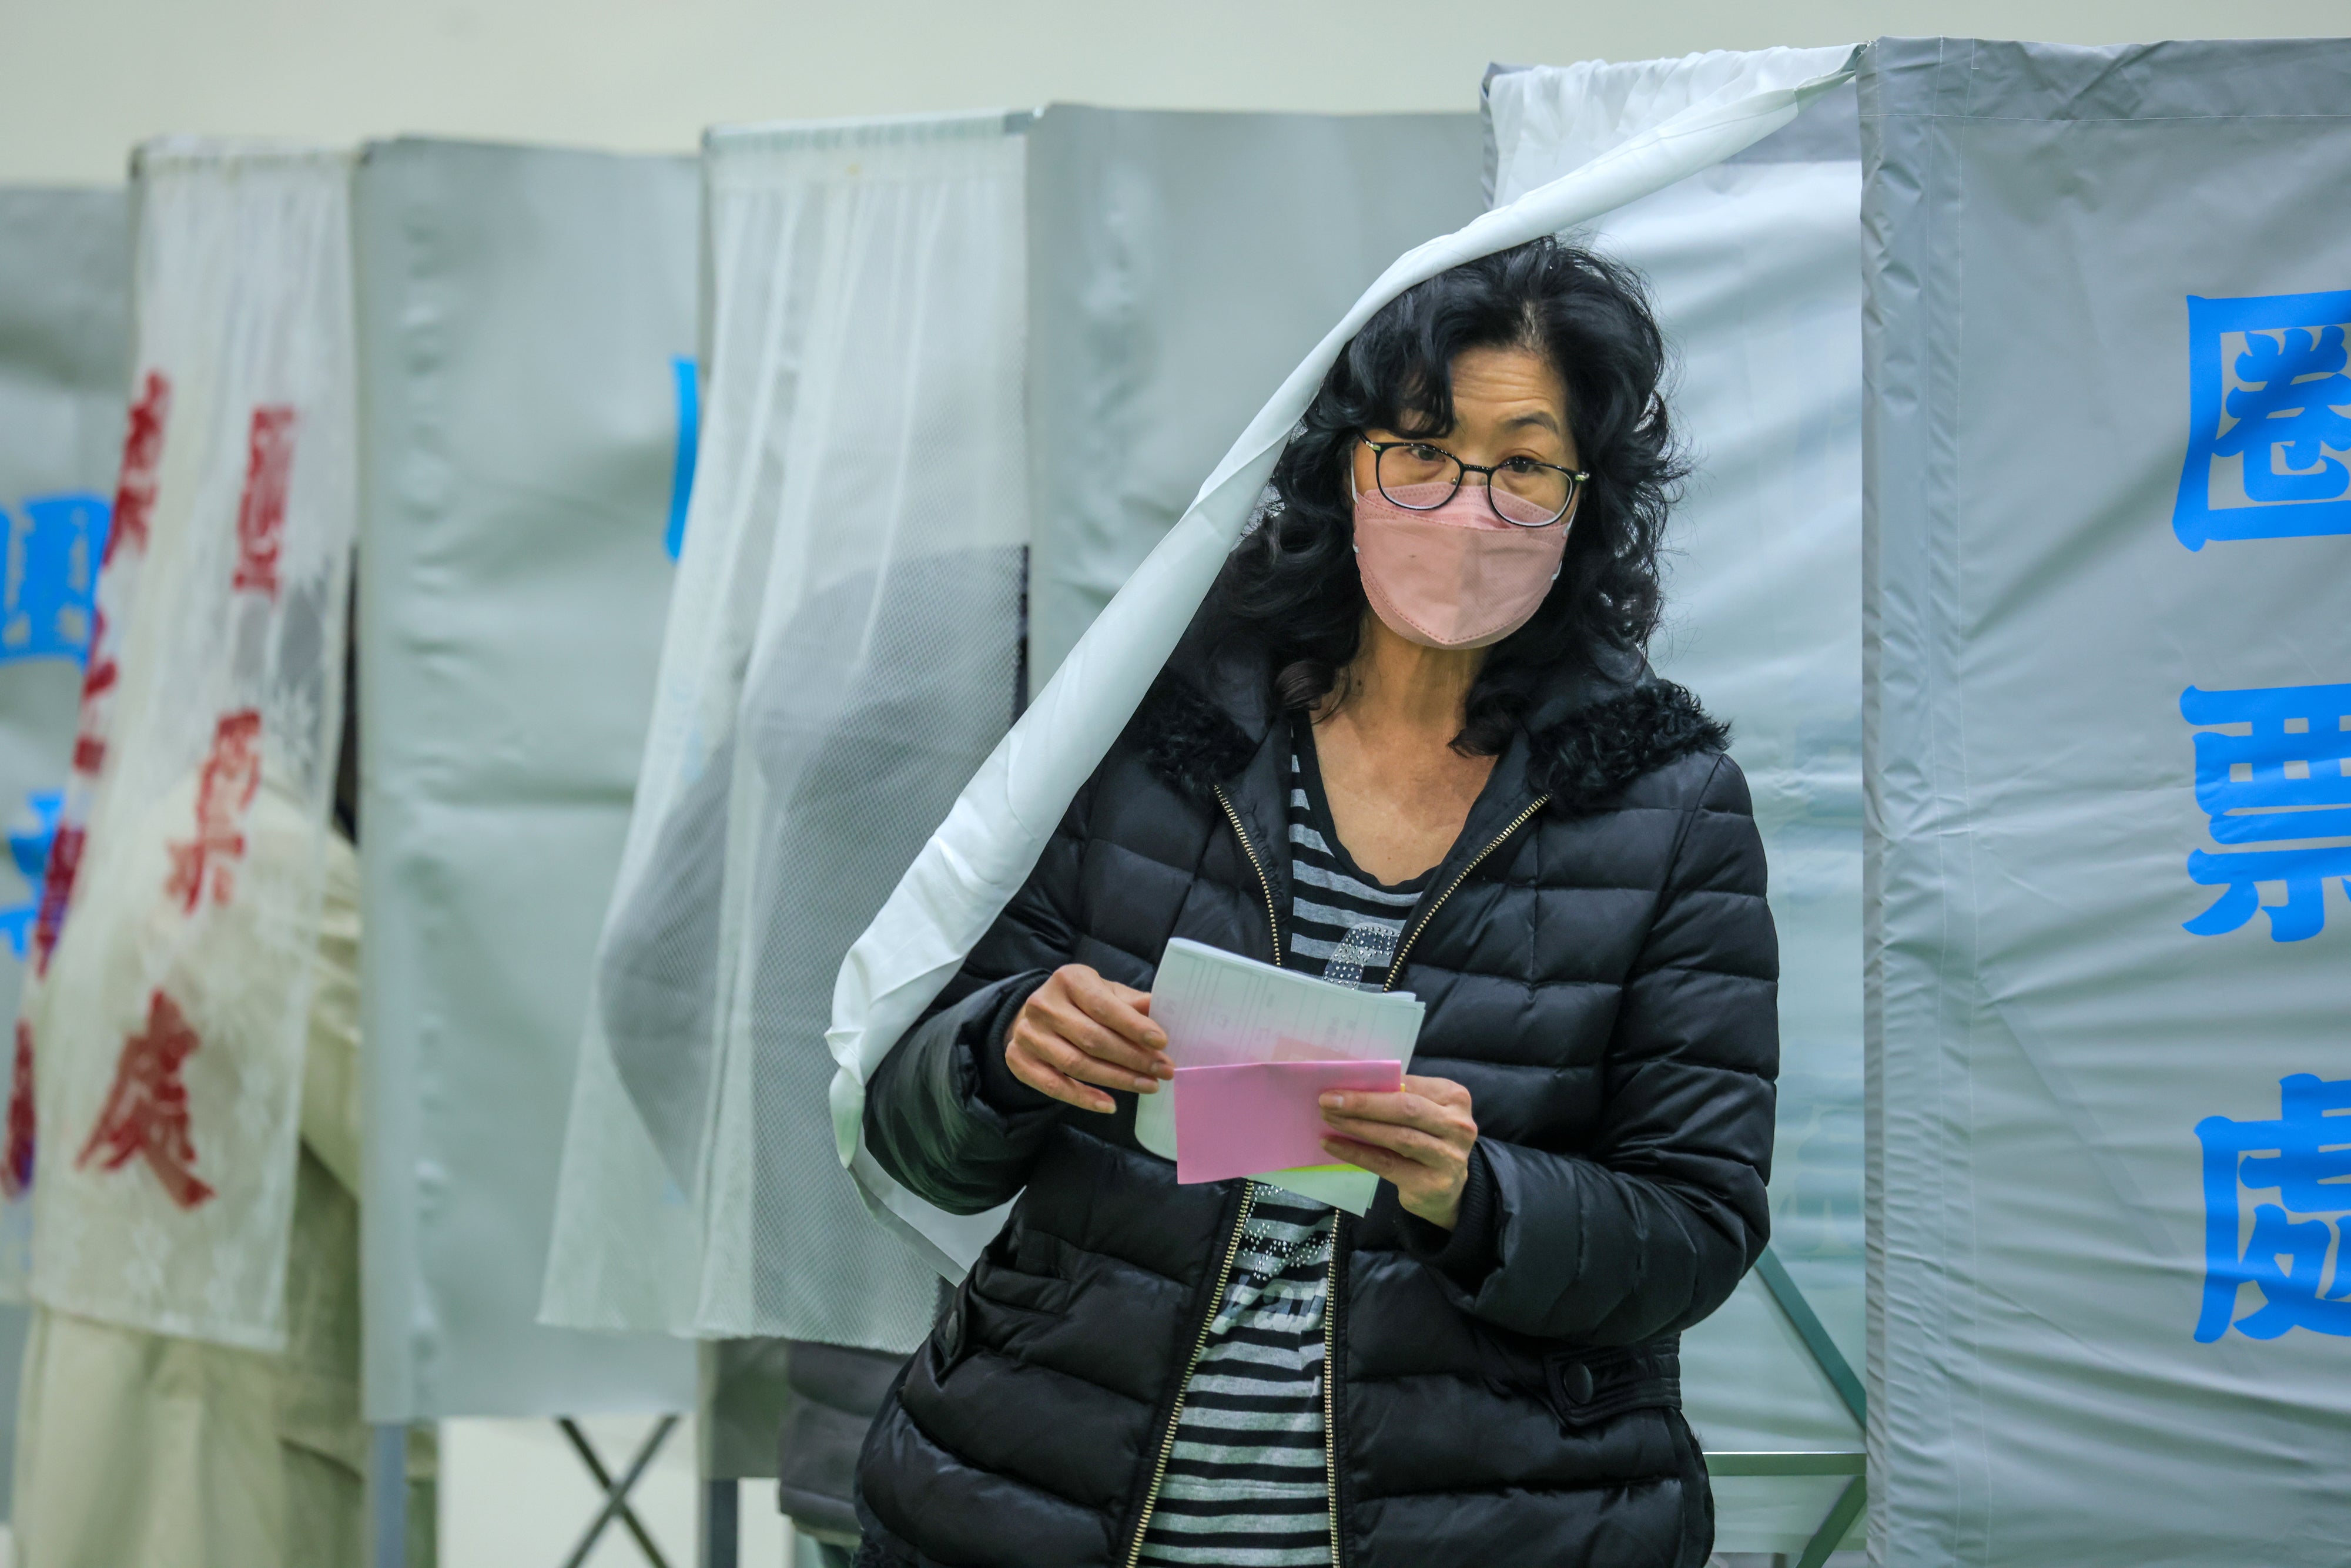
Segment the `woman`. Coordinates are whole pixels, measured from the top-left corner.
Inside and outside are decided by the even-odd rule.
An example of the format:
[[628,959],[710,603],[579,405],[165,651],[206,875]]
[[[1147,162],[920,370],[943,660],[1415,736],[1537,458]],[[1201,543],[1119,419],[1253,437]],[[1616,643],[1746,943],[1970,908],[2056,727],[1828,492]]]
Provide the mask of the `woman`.
[[[885,1169],[935,1204],[967,1213],[1020,1199],[874,1424],[860,1469],[869,1563],[1012,1565],[1699,1564],[1710,1552],[1712,1508],[1701,1458],[1678,1410],[1677,1334],[1722,1302],[1764,1244],[1776,1059],[1775,950],[1761,846],[1723,729],[1641,659],[1659,611],[1656,553],[1677,470],[1658,389],[1665,351],[1634,277],[1585,252],[1547,239],[1465,265],[1404,293],[1369,322],[1332,369],[1277,470],[1268,517],[1236,550],[1193,632],[1069,812],[1026,886],[869,1085],[865,1137]],[[1326,1096],[1327,1150],[1386,1179],[1360,1222],[1260,1183],[1184,1186],[1134,1138],[1134,1105],[1172,1076],[1146,992],[1165,942],[1178,935],[1343,982],[1412,991],[1427,1009],[1411,1073],[1396,1093]]]

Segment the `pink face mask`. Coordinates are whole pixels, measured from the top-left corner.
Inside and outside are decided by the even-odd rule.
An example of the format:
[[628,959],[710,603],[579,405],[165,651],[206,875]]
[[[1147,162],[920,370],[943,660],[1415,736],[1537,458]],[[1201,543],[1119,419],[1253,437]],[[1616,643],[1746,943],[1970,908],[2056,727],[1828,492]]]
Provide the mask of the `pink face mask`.
[[[1529,622],[1558,575],[1574,508],[1548,527],[1518,526],[1497,517],[1485,495],[1464,483],[1449,501],[1427,512],[1395,505],[1377,488],[1358,492],[1354,499],[1354,546],[1365,594],[1383,622],[1406,641],[1437,648],[1477,648],[1498,642]],[[1505,491],[1496,491],[1492,500],[1510,516],[1539,521],[1541,511]],[[1403,487],[1396,492],[1408,501],[1438,501],[1447,488],[1440,483]]]

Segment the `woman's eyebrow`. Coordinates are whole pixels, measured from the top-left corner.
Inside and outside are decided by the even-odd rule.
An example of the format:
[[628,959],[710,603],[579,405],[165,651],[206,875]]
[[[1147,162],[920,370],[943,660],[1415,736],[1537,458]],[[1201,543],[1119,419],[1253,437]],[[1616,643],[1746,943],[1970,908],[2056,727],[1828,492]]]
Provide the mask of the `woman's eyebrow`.
[[1501,421],[1499,428],[1507,431],[1530,426],[1535,426],[1547,430],[1555,434],[1562,434],[1559,423],[1546,411],[1533,411],[1510,416]]

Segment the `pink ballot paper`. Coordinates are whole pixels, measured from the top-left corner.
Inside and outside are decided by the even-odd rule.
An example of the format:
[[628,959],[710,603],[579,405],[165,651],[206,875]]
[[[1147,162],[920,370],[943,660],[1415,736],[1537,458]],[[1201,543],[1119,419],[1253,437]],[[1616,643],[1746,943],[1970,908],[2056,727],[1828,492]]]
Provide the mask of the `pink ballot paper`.
[[[1318,1095],[1330,1083],[1395,1083],[1411,1059],[1423,1017],[1423,1006],[1409,994],[1363,991],[1178,938],[1167,943],[1154,981],[1151,1015],[1165,1030],[1178,1082],[1138,1100],[1134,1133],[1143,1148],[1177,1164],[1182,1182],[1247,1175],[1359,1215],[1369,1209],[1379,1178],[1353,1166],[1333,1165],[1320,1146]],[[1228,1115],[1255,1117],[1259,1110],[1279,1106],[1295,1113],[1282,1138],[1270,1145],[1219,1124]],[[1249,1087],[1189,1092],[1189,1070],[1251,1068],[1234,1081]],[[1195,1113],[1203,1098],[1217,1109],[1203,1120]],[[1344,1078],[1313,1078],[1326,1068],[1345,1073]],[[1221,1175],[1201,1177],[1190,1173],[1211,1167]]]
[[1285,1169],[1332,1164],[1321,1141],[1328,1130],[1318,1100],[1322,1092],[1341,1089],[1394,1092],[1400,1085],[1403,1063],[1393,1061],[1290,1061],[1178,1068],[1172,1084],[1179,1184],[1212,1182]]

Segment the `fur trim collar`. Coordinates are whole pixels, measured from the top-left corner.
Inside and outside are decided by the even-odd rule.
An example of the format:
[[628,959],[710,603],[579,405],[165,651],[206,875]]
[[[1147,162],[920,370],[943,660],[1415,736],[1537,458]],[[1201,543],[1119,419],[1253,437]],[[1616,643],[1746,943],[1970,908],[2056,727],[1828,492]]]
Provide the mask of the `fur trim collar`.
[[1656,679],[1581,708],[1530,735],[1529,786],[1552,796],[1551,809],[1567,816],[1583,815],[1605,806],[1637,779],[1690,754],[1727,750],[1729,727],[1705,713],[1694,694],[1675,683]]

